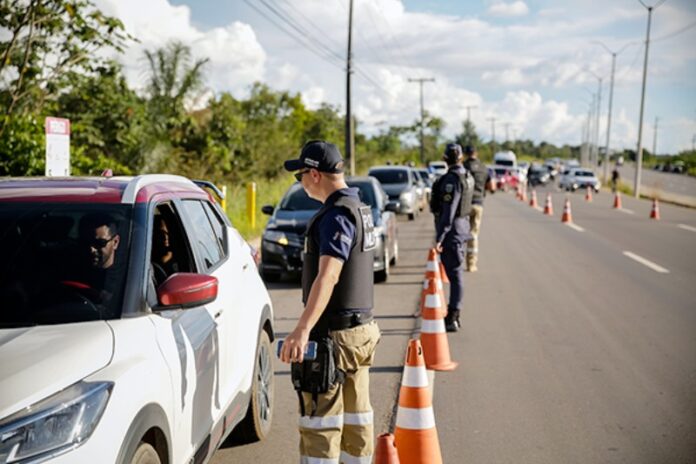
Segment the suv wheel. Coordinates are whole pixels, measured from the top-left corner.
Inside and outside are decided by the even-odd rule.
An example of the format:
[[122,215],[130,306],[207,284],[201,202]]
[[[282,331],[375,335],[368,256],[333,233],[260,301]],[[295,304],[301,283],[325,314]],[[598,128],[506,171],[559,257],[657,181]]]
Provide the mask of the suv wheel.
[[268,333],[262,329],[260,336],[256,356],[254,374],[251,390],[251,396],[246,416],[232,433],[240,443],[253,443],[264,439],[270,431],[272,420],[274,401],[274,378],[272,362],[272,347]]
[[416,214],[414,213],[409,213],[408,215],[408,219],[412,221],[413,220],[415,220]]
[[394,246],[394,250],[393,255],[391,258],[390,264],[392,265],[396,265],[398,261],[398,255],[399,251],[398,246],[398,241],[395,241]]
[[384,269],[374,273],[374,280],[379,283],[384,282],[388,279],[390,268],[390,263],[391,259],[388,250],[385,245],[385,251],[383,259],[384,259]]
[[145,442],[141,442],[138,446],[131,461],[131,464],[161,464],[161,461],[155,449],[150,444]]
[[262,277],[265,282],[275,283],[276,282],[280,281],[281,277],[281,273],[277,272],[267,271],[263,271],[262,273]]

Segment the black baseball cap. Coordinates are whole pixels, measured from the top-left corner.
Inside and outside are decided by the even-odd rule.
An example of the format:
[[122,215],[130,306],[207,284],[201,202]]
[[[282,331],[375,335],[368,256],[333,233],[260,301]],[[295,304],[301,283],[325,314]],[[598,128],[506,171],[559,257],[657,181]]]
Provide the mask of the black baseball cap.
[[465,155],[469,156],[476,152],[476,148],[472,145],[465,145],[463,149]]
[[448,143],[445,149],[443,158],[447,161],[451,163],[455,163],[463,157],[461,144],[453,143]]
[[305,144],[298,159],[285,160],[284,167],[287,171],[296,171],[305,168],[312,168],[324,173],[343,173],[344,161],[337,146],[329,142],[318,140],[312,140]]

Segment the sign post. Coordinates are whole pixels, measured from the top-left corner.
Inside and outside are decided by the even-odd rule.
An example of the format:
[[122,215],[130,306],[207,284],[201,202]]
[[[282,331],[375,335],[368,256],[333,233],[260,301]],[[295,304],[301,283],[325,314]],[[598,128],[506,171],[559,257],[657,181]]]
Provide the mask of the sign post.
[[45,121],[46,147],[46,161],[45,174],[47,177],[60,176],[70,176],[70,119],[47,117]]

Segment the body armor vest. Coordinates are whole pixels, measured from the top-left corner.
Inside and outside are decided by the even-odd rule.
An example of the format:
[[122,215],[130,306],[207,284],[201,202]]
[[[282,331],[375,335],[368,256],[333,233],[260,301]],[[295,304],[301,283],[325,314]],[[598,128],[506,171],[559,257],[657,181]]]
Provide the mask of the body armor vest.
[[307,302],[311,287],[318,274],[320,253],[317,230],[322,218],[330,209],[340,207],[348,211],[353,217],[356,226],[355,239],[348,260],[344,263],[340,276],[325,310],[316,326],[326,327],[329,317],[353,309],[373,309],[373,272],[374,250],[376,243],[371,208],[362,204],[359,199],[339,191],[339,197],[333,203],[324,205],[309,222],[305,236],[305,245],[302,278],[303,304]]

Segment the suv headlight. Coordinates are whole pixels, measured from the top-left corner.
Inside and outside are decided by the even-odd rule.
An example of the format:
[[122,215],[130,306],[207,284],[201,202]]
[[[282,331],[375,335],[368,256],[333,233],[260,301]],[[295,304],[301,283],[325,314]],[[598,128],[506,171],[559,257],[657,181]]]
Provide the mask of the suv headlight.
[[273,230],[267,230],[263,237],[266,240],[272,242],[277,243],[284,246],[287,246],[289,242],[287,237],[284,232]]
[[0,422],[0,463],[15,463],[30,458],[35,459],[61,453],[77,447],[88,439],[95,428],[104,410],[113,387],[113,382],[79,382],[54,395],[8,417]]

